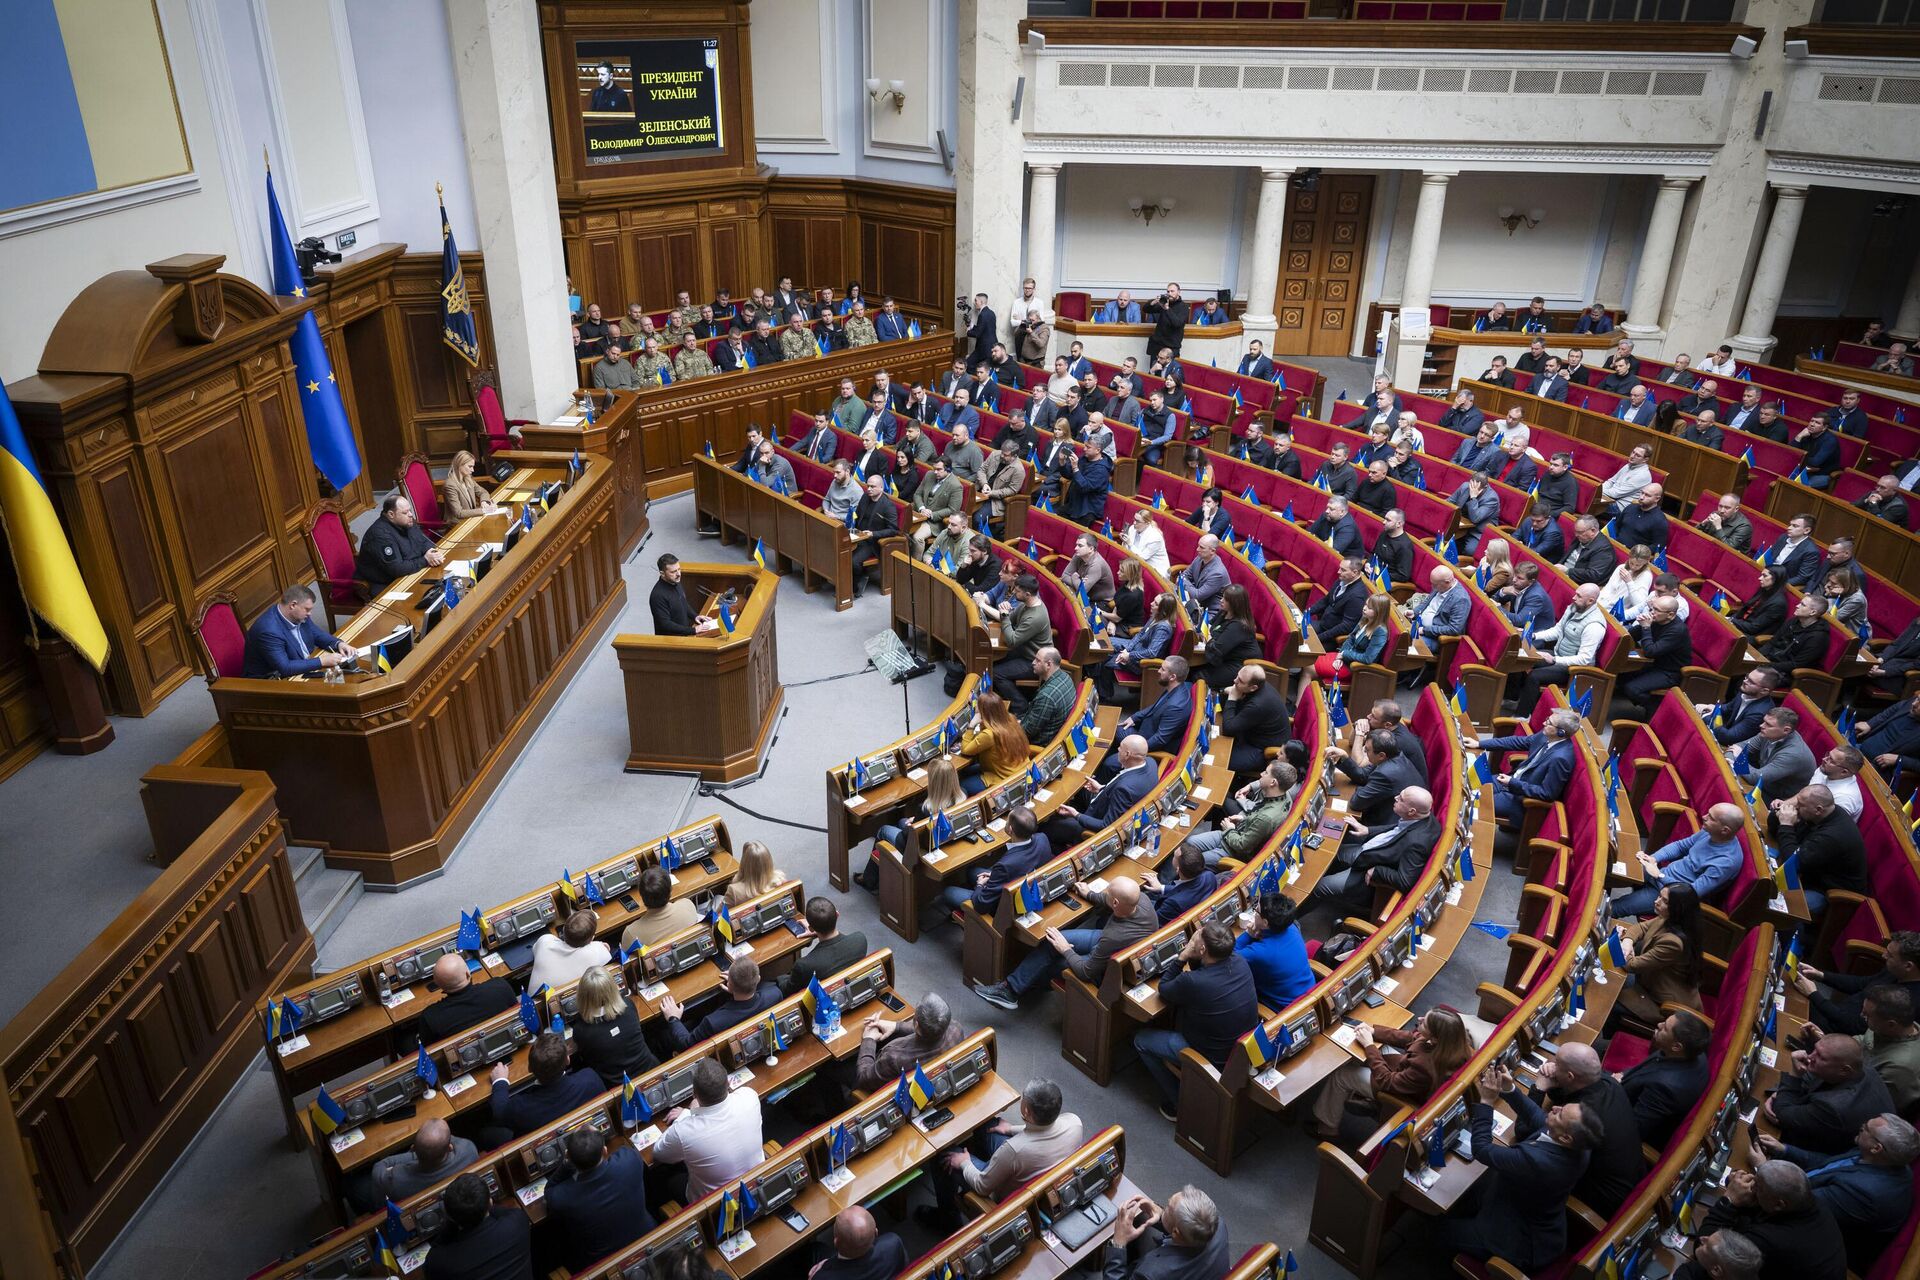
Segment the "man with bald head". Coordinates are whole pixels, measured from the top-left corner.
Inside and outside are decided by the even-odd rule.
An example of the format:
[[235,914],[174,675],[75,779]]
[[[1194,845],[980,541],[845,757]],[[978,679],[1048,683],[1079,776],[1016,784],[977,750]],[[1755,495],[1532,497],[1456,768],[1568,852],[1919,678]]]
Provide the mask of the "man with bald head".
[[1221,595],[1231,581],[1226,567],[1219,556],[1219,538],[1208,532],[1198,540],[1193,560],[1180,576],[1179,582],[1185,586],[1189,603],[1194,609],[1209,613],[1218,607]]
[[1781,1140],[1790,1146],[1819,1154],[1836,1154],[1849,1148],[1861,1127],[1873,1116],[1895,1110],[1891,1095],[1875,1069],[1865,1059],[1864,1047],[1854,1036],[1833,1032],[1821,1036],[1810,1049],[1793,1052],[1793,1073],[1784,1076],[1775,1092],[1763,1103],[1766,1114],[1778,1127]]
[[1270,684],[1266,669],[1255,663],[1241,665],[1231,684],[1223,691],[1222,732],[1234,740],[1229,764],[1236,776],[1250,776],[1265,766],[1265,749],[1284,745],[1291,736],[1291,716],[1278,687]]
[[1062,805],[1045,829],[1050,843],[1056,851],[1063,852],[1092,834],[1116,822],[1129,809],[1145,797],[1158,778],[1158,771],[1150,757],[1146,739],[1138,734],[1129,734],[1121,738],[1117,748],[1120,760],[1119,770],[1104,784],[1090,779],[1068,805]]
[[371,1209],[388,1199],[398,1202],[446,1179],[471,1165],[478,1157],[477,1147],[471,1139],[454,1136],[445,1119],[433,1118],[421,1124],[408,1151],[383,1158],[372,1169],[373,1200],[367,1207]]
[[1600,1121],[1606,1134],[1593,1149],[1587,1169],[1575,1186],[1574,1194],[1602,1216],[1610,1216],[1623,1204],[1646,1170],[1636,1114],[1630,1097],[1621,1082],[1603,1069],[1599,1054],[1588,1044],[1564,1043],[1536,1076],[1547,1105],[1576,1105]]
[[1614,901],[1613,914],[1623,917],[1643,917],[1651,913],[1661,890],[1676,885],[1691,886],[1703,904],[1718,906],[1717,895],[1737,876],[1747,858],[1738,838],[1747,817],[1744,807],[1731,803],[1715,804],[1702,816],[1702,829],[1649,853],[1643,850],[1636,856],[1643,870],[1643,884]]
[[1722,1245],[1702,1258],[1698,1248],[1693,1261],[1676,1273],[1676,1280],[1699,1280],[1729,1273],[1717,1269],[1717,1255],[1725,1250],[1724,1237],[1737,1232],[1763,1258],[1756,1275],[1761,1280],[1843,1280],[1848,1270],[1844,1236],[1832,1213],[1814,1197],[1805,1171],[1785,1159],[1769,1159],[1752,1170],[1734,1169],[1728,1176],[1725,1195],[1713,1203],[1700,1228],[1704,1237],[1722,1236]]
[[433,985],[442,998],[421,1011],[417,1025],[418,1036],[429,1045],[450,1037],[516,1005],[516,994],[505,980],[474,981],[466,960],[456,952],[440,957],[433,970]]
[[1370,830],[1360,845],[1344,848],[1333,864],[1338,869],[1323,877],[1299,909],[1301,917],[1322,907],[1332,907],[1336,919],[1371,913],[1376,885],[1399,891],[1410,888],[1418,878],[1441,833],[1439,821],[1433,816],[1433,797],[1425,787],[1410,786],[1401,790],[1392,803],[1393,822],[1377,831]]
[[1661,508],[1665,489],[1658,483],[1651,483],[1644,486],[1632,504],[1620,512],[1609,525],[1607,533],[1616,541],[1627,547],[1643,544],[1656,549],[1667,546],[1671,539],[1670,522]]
[[1103,895],[1093,893],[1091,884],[1076,883],[1072,890],[1086,901],[1103,902],[1109,916],[1100,928],[1047,929],[1041,944],[1030,951],[1002,983],[976,985],[975,993],[986,1001],[1004,1009],[1017,1010],[1020,998],[1030,990],[1048,985],[1062,970],[1070,970],[1078,979],[1098,989],[1112,955],[1139,942],[1157,930],[1160,923],[1151,903],[1145,899],[1139,881],[1125,875],[1111,878]]
[[870,1212],[858,1204],[840,1211],[835,1218],[833,1234],[834,1255],[815,1265],[809,1272],[809,1280],[888,1280],[907,1269],[908,1255],[901,1238],[895,1233],[880,1233]]

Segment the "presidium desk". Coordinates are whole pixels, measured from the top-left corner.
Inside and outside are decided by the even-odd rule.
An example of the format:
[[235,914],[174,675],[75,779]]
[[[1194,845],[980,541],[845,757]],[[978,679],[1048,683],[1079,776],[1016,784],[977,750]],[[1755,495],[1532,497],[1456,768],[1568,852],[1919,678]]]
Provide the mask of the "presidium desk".
[[630,739],[626,770],[696,772],[708,783],[731,783],[755,774],[771,739],[782,709],[775,631],[775,599],[779,576],[755,566],[682,563],[683,587],[698,612],[718,619],[720,597],[730,589],[737,594],[729,609],[734,626],[730,635],[723,629],[699,637],[618,634],[613,643],[624,679]]
[[[552,706],[624,605],[614,463],[606,454],[581,453],[581,474],[427,633],[420,636],[422,598],[445,574],[432,567],[395,581],[340,629],[341,638],[363,646],[410,622],[417,632],[414,647],[385,674],[349,674],[343,681],[221,678],[211,690],[233,767],[266,771],[277,788],[279,806],[295,842],[323,848],[328,865],[359,871],[370,886],[400,886],[440,868]],[[449,560],[469,560],[504,538],[532,493],[569,475],[569,453],[520,451],[496,453],[517,467],[492,495],[509,513],[460,520],[438,539]]]

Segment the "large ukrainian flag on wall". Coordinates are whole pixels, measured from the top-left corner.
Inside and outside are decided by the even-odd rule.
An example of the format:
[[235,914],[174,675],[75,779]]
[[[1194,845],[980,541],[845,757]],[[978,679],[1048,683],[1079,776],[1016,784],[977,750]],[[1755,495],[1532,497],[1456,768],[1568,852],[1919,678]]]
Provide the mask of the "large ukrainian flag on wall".
[[108,639],[88,594],[76,562],[4,386],[0,384],[0,516],[22,591],[30,610],[76,648],[96,670],[103,670],[109,651]]

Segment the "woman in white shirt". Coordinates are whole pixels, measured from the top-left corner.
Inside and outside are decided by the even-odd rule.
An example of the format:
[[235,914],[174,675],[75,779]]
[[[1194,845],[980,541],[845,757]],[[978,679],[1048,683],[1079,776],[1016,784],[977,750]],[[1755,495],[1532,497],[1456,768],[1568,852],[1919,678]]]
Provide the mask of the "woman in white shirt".
[[557,933],[544,934],[535,941],[527,988],[528,992],[537,992],[544,986],[559,990],[575,982],[588,970],[611,963],[611,950],[605,942],[596,940],[597,916],[591,909],[580,909],[568,916]]
[[1616,602],[1622,602],[1624,612],[1630,617],[1645,604],[1650,592],[1654,576],[1651,566],[1653,554],[1650,548],[1643,544],[1638,544],[1630,549],[1626,562],[1618,566],[1602,587],[1598,602],[1601,608],[1611,613]]
[[1170,564],[1164,538],[1153,518],[1151,512],[1143,509],[1136,513],[1126,532],[1125,544],[1130,553],[1164,577],[1170,573]]

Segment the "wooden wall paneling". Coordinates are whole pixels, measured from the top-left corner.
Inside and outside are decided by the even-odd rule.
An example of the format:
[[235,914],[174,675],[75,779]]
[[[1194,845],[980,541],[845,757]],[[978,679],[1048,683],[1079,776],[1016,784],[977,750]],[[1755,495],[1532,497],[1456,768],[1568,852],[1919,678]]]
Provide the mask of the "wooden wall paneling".
[[25,609],[10,555],[0,555],[0,782],[43,750],[52,737],[52,721],[33,654],[27,643],[28,627]]
[[[0,1033],[0,1072],[6,1087],[0,1170],[28,1169],[39,1193],[9,1198],[16,1208],[9,1248],[30,1248],[21,1275],[52,1275],[46,1261],[75,1276],[96,1262],[260,1049],[257,1010],[267,994],[308,976],[315,948],[298,911],[272,784],[263,774],[166,766],[150,775],[182,796],[225,798],[198,818],[199,833],[156,881]],[[25,1217],[36,1200],[41,1210],[31,1227]]]
[[[440,261],[438,253],[406,254],[395,263],[391,284],[394,311],[389,320],[394,362],[403,394],[411,401],[410,451],[422,452],[438,463],[465,446],[466,430],[473,411],[467,376],[470,366],[442,341],[439,307]],[[491,366],[494,358],[484,264],[478,252],[461,254],[462,270],[474,315],[482,368]]]

